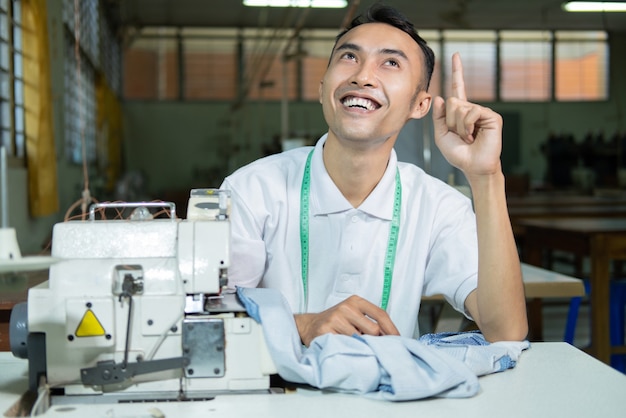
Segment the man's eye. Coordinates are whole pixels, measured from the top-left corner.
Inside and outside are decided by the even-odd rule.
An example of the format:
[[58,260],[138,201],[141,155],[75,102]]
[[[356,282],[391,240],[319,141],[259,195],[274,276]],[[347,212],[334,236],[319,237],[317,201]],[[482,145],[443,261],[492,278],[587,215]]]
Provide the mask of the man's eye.
[[393,66],[394,67],[398,67],[399,65],[399,64],[396,60],[390,59],[391,60],[387,60],[387,65]]
[[356,59],[356,57],[353,53],[349,52],[347,52],[342,55],[342,58],[350,60],[352,60]]

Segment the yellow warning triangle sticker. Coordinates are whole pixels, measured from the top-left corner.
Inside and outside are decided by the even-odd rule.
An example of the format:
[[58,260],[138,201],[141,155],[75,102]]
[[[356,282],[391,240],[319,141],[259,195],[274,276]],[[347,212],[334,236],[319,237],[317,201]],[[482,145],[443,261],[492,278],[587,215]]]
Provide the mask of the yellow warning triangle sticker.
[[78,337],[101,336],[105,334],[105,330],[96,316],[90,308],[85,313],[78,326],[74,334]]

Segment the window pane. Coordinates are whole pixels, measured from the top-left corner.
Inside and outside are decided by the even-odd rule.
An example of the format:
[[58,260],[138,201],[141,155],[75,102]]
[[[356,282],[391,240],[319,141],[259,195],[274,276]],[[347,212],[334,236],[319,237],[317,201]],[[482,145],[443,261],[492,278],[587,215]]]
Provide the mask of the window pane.
[[24,138],[18,138],[18,133],[24,134],[24,97],[22,73],[23,75],[22,48],[22,29],[19,24],[21,20],[21,5],[20,0],[0,0],[0,122],[2,143],[7,147],[12,157],[24,157]]
[[14,151],[13,143],[12,138],[11,131],[9,130],[4,129],[0,129],[0,141],[7,151],[7,155],[11,155]]
[[501,36],[500,52],[501,66],[501,75],[500,94],[502,100],[538,100],[545,101],[550,99],[551,91],[551,37],[549,32],[520,32],[502,31]]
[[24,151],[25,149],[25,135],[22,133],[16,133],[15,138],[16,150],[16,154],[15,156],[19,158],[23,158],[25,155]]
[[608,46],[606,40],[574,40],[578,34],[578,39],[584,35],[588,37],[597,38],[597,33],[592,32],[580,33],[557,32],[555,72],[555,95],[557,100],[603,100],[608,98]]
[[280,100],[283,96],[283,88],[286,83],[287,90],[287,98],[291,100],[296,99],[297,83],[296,63],[293,61],[287,61],[284,69],[283,62],[278,55],[272,54],[267,54],[257,55],[251,54],[246,57],[249,65],[258,69],[249,71],[246,85],[248,93],[247,96],[250,99],[273,100]]
[[17,133],[23,133],[24,131],[24,108],[19,106],[14,107],[15,115],[15,129]]
[[237,47],[236,39],[194,39],[183,40],[184,80],[184,99],[215,99],[219,100],[232,99],[236,97],[237,69],[236,51]]
[[14,93],[14,100],[16,105],[23,105],[24,103],[24,85],[22,80],[16,79],[14,85],[15,90]]
[[17,77],[22,78],[23,76],[23,58],[22,54],[18,52],[14,54],[14,76]]
[[84,146],[87,161],[92,162],[96,160],[95,107],[95,95],[94,70],[87,58],[81,54],[79,69],[75,55],[74,38],[67,36],[66,41],[65,107],[66,156],[72,163],[80,163],[84,160],[82,155]]
[[14,0],[13,3],[13,19],[14,23],[18,24],[21,23],[21,4],[19,0]]
[[0,38],[6,41],[8,41],[9,37],[9,32],[8,19],[7,15],[3,14],[1,15],[0,16]]
[[446,97],[450,95],[451,87],[451,57],[455,52],[459,52],[462,59],[464,74],[466,93],[469,100],[478,101],[495,101],[496,63],[496,53],[495,32],[489,31],[444,31],[444,47],[442,61],[444,69],[444,90]]
[[296,60],[288,60],[283,64],[283,51],[287,44],[288,34],[273,34],[278,36],[273,36],[269,33],[257,33],[256,37],[244,38],[244,90],[248,99],[279,100],[283,97],[283,88],[286,83],[288,99],[296,99],[297,85]]
[[8,151],[13,149],[11,133],[10,130],[2,128],[1,130],[0,128],[0,137],[1,143],[7,150],[7,154],[11,153]]
[[10,77],[8,73],[8,72],[0,70],[0,98],[7,100],[11,99],[10,98]]
[[304,52],[304,56],[302,60],[302,99],[309,101],[319,101],[319,86],[327,67],[331,51],[334,44],[337,31],[333,30],[323,31],[309,31],[301,44]]
[[9,46],[7,43],[1,42],[0,45],[0,68],[1,68],[8,71],[9,69],[9,61],[10,53]]
[[101,26],[102,44],[102,59],[101,63],[104,75],[109,85],[114,92],[119,95],[121,92],[121,48],[120,43],[116,38],[116,36],[111,27],[105,23]]
[[4,101],[0,103],[0,123],[3,129],[4,128],[8,128],[10,129],[12,125],[11,122],[11,110],[10,103]]
[[177,45],[175,39],[160,39],[144,38],[134,42],[131,47],[125,50],[123,63],[124,67],[124,94],[127,99],[178,99],[179,94],[178,73],[178,60]]
[[[80,46],[90,58],[94,65],[99,65],[99,25],[98,0],[82,0],[77,3],[79,7],[79,30],[78,37]],[[63,16],[64,22],[68,27],[73,37],[75,34],[75,0],[64,0],[63,7]]]
[[22,41],[21,37],[22,31],[20,27],[18,26],[14,26],[13,31],[13,45],[15,50],[17,51],[21,51],[22,49]]

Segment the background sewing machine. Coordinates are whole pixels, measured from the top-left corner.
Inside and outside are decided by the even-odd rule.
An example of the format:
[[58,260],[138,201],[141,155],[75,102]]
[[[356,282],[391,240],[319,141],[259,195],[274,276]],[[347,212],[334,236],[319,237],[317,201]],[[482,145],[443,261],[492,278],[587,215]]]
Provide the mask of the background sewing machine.
[[[49,280],[29,290],[28,303],[14,307],[11,319],[11,348],[15,357],[28,358],[30,387],[34,391],[46,384],[50,389],[52,404],[72,402],[109,402],[121,400],[143,400],[208,398],[219,392],[268,390],[269,376],[276,371],[264,342],[261,326],[248,317],[233,293],[226,290],[229,255],[230,224],[229,220],[230,196],[226,190],[198,189],[191,191],[186,220],[176,219],[174,203],[129,203],[92,205],[89,220],[63,222],[53,226],[52,257],[60,260],[50,267]],[[129,219],[95,220],[97,211],[111,208],[133,212]],[[153,218],[148,207],[160,206],[170,212],[169,218]]]

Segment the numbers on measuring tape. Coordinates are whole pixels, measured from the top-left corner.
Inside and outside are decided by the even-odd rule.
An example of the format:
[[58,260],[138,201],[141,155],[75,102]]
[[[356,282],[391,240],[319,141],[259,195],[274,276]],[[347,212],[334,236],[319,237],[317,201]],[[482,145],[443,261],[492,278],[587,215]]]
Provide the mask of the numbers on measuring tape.
[[[306,160],[301,188],[300,205],[300,232],[301,254],[301,267],[303,294],[303,310],[305,313],[308,303],[309,240],[310,211],[311,167],[311,161],[314,150],[311,150]],[[385,254],[382,295],[380,307],[386,311],[389,300],[391,289],[400,225],[400,221],[402,194],[401,178],[398,169],[396,168],[393,211],[387,247]]]

